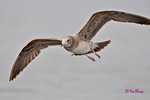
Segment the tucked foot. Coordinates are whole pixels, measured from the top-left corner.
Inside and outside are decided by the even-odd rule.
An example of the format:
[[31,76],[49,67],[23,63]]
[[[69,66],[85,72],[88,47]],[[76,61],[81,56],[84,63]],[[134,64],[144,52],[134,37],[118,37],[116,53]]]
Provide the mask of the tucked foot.
[[95,53],[95,54],[100,60],[101,56],[99,54]]
[[91,46],[90,48],[92,52],[93,51],[94,54],[100,59],[101,58],[100,55],[99,55],[95,52],[98,50],[94,50]]
[[93,62],[96,61],[93,57],[86,55],[89,59],[93,61]]

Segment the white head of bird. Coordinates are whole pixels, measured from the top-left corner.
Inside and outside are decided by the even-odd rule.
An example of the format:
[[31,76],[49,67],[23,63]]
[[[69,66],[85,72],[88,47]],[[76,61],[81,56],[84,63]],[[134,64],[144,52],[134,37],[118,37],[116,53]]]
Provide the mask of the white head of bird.
[[67,36],[63,38],[62,41],[62,45],[64,48],[68,48],[72,45],[73,39],[71,36]]

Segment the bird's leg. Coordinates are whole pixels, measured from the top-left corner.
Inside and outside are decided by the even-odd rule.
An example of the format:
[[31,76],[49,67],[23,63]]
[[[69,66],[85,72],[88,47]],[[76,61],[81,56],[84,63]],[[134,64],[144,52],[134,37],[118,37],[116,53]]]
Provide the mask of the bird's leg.
[[96,56],[100,59],[102,57],[100,55],[95,52],[94,52]]
[[87,57],[94,62],[95,61],[96,61],[93,57],[89,56],[86,54]]
[[100,59],[101,58],[99,54],[98,55],[90,45],[90,48],[96,56]]
[[[95,61],[96,61],[93,57],[89,56],[86,54],[86,55],[90,60]],[[78,55],[73,53],[71,56],[76,56]]]

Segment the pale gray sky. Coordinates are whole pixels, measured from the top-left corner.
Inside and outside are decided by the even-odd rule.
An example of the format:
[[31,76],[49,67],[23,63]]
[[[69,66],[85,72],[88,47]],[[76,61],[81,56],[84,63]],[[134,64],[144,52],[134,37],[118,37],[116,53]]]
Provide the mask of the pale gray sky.
[[[43,51],[13,82],[9,83],[8,80],[10,71],[14,61],[21,50],[28,42],[35,38],[52,38],[50,37],[62,38],[67,35],[77,33],[85,24],[94,12],[106,10],[116,10],[138,14],[150,18],[150,0],[79,0],[0,0],[0,43],[1,47],[0,52],[0,100],[28,100],[26,99],[35,100],[44,100],[48,99],[57,100],[105,100],[114,100],[118,99],[123,100],[141,100],[150,98],[150,79],[149,81],[150,73],[150,45],[149,47],[150,39],[150,26],[115,22],[110,22],[103,27],[96,36],[93,41],[102,41],[110,39],[112,40],[111,44],[99,53],[101,55],[101,59],[96,59],[98,62],[92,62],[84,56],[78,57],[72,57],[70,53],[66,51],[61,47],[52,47]],[[132,89],[139,89],[144,91],[144,94],[127,94],[123,91],[127,88]]]

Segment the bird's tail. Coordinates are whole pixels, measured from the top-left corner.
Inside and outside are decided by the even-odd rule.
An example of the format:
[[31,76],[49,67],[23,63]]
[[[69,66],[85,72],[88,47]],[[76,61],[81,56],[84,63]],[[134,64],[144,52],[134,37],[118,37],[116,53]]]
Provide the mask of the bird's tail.
[[98,47],[95,47],[94,50],[96,52],[100,51],[102,49],[108,45],[111,41],[112,40],[106,40],[108,41],[100,42],[95,42],[94,44],[98,45]]

